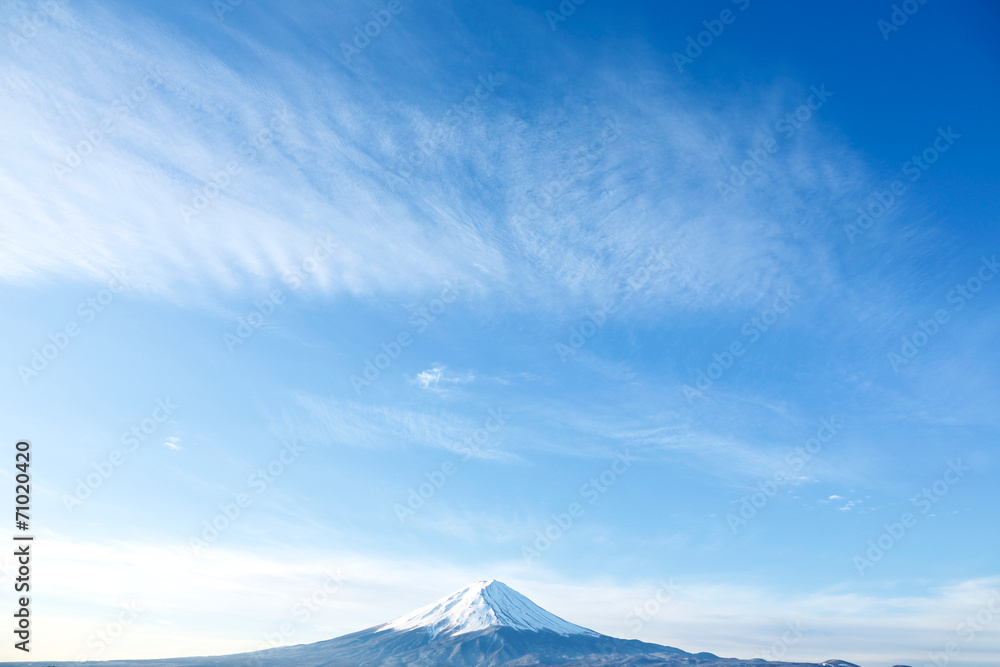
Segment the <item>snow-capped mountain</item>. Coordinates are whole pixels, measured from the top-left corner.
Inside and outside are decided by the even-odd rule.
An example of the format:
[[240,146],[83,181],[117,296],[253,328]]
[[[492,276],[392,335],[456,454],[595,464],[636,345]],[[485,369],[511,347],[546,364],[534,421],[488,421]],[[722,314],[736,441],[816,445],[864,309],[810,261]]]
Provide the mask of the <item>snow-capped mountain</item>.
[[403,615],[375,629],[404,631],[424,628],[432,637],[442,634],[455,636],[494,627],[506,627],[518,630],[538,632],[550,631],[563,636],[576,635],[600,636],[596,632],[568,622],[543,609],[516,591],[496,580],[486,580],[476,582],[431,604]]
[[197,658],[89,663],[0,663],[0,667],[35,665],[43,667],[294,667],[641,667],[858,667],[839,660],[826,661],[823,666],[813,663],[779,663],[718,657],[710,653],[691,654],[675,648],[604,635],[569,622],[545,610],[499,581],[487,580],[474,583],[431,604],[377,626],[326,641],[234,655]]

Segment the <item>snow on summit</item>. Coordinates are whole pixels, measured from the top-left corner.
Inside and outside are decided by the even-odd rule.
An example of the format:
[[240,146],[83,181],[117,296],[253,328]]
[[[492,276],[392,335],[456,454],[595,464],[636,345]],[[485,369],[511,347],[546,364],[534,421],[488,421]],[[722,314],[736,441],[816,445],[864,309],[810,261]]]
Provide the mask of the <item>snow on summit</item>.
[[494,626],[503,626],[526,631],[549,631],[565,636],[577,634],[600,636],[595,632],[568,622],[543,609],[524,596],[499,581],[490,580],[476,582],[435,602],[399,617],[377,628],[377,630],[408,630],[425,628],[433,637],[439,634],[458,635],[485,629]]

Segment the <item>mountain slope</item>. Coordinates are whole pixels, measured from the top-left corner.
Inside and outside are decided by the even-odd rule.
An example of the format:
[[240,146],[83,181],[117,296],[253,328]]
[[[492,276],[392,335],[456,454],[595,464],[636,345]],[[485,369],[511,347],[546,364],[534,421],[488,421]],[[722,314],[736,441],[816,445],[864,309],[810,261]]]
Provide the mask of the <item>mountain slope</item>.
[[138,661],[116,661],[96,663],[0,663],[0,666],[34,664],[50,667],[79,667],[84,664],[111,667],[516,667],[543,666],[580,667],[763,667],[770,665],[785,667],[821,667],[813,663],[770,663],[760,660],[724,659],[709,653],[690,654],[675,648],[604,635],[561,619],[497,580],[478,581],[431,604],[372,628],[321,642],[226,656]]

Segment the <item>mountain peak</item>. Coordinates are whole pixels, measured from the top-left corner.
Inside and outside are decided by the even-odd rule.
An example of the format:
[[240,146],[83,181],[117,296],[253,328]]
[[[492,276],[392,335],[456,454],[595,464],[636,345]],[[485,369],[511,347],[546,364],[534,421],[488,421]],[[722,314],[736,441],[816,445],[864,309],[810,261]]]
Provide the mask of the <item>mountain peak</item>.
[[432,637],[442,634],[459,635],[497,626],[536,632],[553,632],[563,636],[576,635],[600,636],[595,632],[568,622],[543,609],[521,594],[494,578],[475,582],[433,603],[397,618],[377,628],[379,630],[403,630],[426,629]]

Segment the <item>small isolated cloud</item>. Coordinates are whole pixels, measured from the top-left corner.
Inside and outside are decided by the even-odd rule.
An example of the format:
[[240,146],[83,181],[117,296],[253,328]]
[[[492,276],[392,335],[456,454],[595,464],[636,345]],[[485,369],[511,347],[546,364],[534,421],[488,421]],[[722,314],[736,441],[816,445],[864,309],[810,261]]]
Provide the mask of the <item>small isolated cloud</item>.
[[436,386],[442,377],[443,372],[441,368],[432,368],[419,373],[416,377],[416,382],[426,389],[429,388],[433,385]]
[[[864,504],[865,500],[860,498],[853,500],[848,500],[843,506],[835,508],[839,511],[851,511],[859,506]],[[861,509],[862,513],[865,511]]]
[[833,508],[839,511],[849,511],[853,510],[863,503],[864,503],[864,499],[847,500],[842,496],[834,494],[818,501],[822,505],[832,504],[839,505],[843,502],[841,506]]
[[434,367],[421,372],[415,376],[415,380],[423,389],[435,389],[447,384],[463,384],[471,382],[475,379],[475,375],[471,372],[464,375],[457,375],[449,374],[445,367]]
[[175,451],[181,449],[180,444],[179,446],[180,438],[171,436],[166,438],[162,444],[167,448]]

